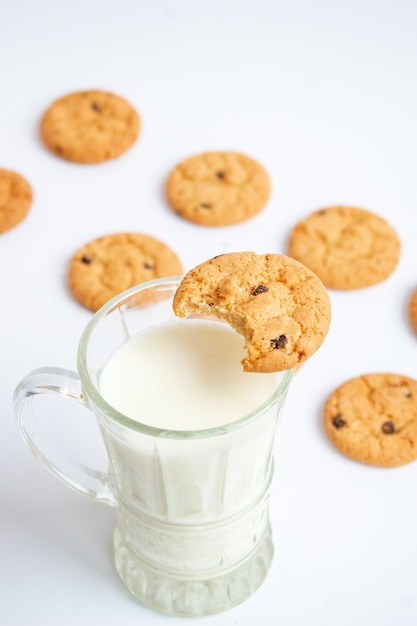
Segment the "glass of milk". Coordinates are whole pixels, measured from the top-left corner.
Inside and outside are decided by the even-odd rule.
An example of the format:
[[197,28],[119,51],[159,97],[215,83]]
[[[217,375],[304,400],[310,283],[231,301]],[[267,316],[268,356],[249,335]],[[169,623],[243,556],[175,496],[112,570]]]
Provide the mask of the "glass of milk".
[[[195,317],[186,319],[176,318],[172,310],[172,299],[181,278],[173,277],[144,283],[125,292],[108,302],[92,318],[81,338],[78,351],[78,372],[47,367],[33,371],[17,386],[14,399],[16,418],[23,437],[37,457],[57,476],[74,489],[116,507],[117,521],[114,536],[115,565],[126,586],[141,602],[161,612],[185,616],[209,615],[228,609],[249,597],[266,577],[273,555],[267,497],[273,470],[273,445],[276,426],[294,370],[270,374],[244,373],[240,361],[244,357],[243,338],[221,320]],[[34,397],[40,400],[51,394],[83,405],[95,414],[108,456],[108,470],[101,471],[71,460],[53,446],[39,425],[33,406]]]

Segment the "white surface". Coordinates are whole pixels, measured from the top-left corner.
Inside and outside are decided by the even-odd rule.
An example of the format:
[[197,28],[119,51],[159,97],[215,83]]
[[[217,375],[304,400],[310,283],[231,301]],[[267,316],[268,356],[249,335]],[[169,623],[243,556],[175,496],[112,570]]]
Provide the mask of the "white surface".
[[[408,299],[417,282],[415,254],[417,235],[416,147],[417,141],[417,4],[412,0],[354,1],[214,0],[210,2],[123,0],[117,2],[78,0],[68,3],[14,0],[3,5],[0,21],[1,92],[0,105],[0,166],[21,172],[33,184],[35,200],[28,218],[18,227],[0,236],[1,370],[0,401],[0,602],[2,623],[12,626],[203,623],[160,615],[140,606],[120,584],[112,563],[111,544],[114,511],[71,491],[49,474],[29,453],[13,420],[11,398],[15,385],[31,369],[50,364],[74,369],[78,339],[91,314],[71,300],[66,288],[66,272],[72,252],[93,237],[121,230],[139,230],[165,239],[180,255],[186,269],[218,253],[245,249],[284,252],[287,235],[294,223],[316,208],[333,203],[350,203],[379,212],[397,229],[404,247],[396,273],[376,287],[355,292],[332,292],[333,322],[324,347],[297,373],[286,405],[275,446],[276,468],[270,499],[276,554],[268,579],[251,599],[230,612],[202,620],[211,626],[260,624],[294,626],[414,626],[417,622],[417,463],[390,470],[367,467],[344,458],[329,445],[321,429],[321,406],[332,389],[349,377],[372,371],[392,371],[417,377],[417,339],[410,329],[406,311]],[[173,214],[163,201],[163,183],[170,168],[187,155],[211,149],[236,149],[259,159],[270,171],[274,190],[267,208],[257,217],[239,226],[209,229],[187,223]],[[100,165],[84,166],[67,163],[48,153],[38,140],[38,119],[53,99],[72,90],[96,87],[111,90],[128,98],[142,115],[143,129],[138,143],[122,158]]]

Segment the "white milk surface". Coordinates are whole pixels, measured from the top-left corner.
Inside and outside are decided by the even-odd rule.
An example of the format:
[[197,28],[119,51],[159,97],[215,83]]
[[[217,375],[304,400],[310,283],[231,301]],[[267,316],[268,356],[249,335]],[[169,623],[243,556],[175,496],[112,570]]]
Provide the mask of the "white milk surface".
[[109,404],[125,415],[147,425],[172,430],[199,430],[223,425],[243,417],[263,404],[274,392],[282,374],[260,374],[243,372],[241,361],[244,356],[243,338],[226,324],[205,320],[177,320],[134,336],[119,347],[106,364],[100,376],[100,391]]

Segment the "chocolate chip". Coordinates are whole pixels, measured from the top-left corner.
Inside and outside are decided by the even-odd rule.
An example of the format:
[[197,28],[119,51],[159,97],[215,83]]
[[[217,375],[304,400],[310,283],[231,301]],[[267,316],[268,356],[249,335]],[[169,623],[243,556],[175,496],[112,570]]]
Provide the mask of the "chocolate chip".
[[393,434],[395,431],[395,426],[393,422],[391,421],[387,421],[383,423],[381,428],[383,433],[386,434]]
[[81,258],[81,262],[88,265],[92,263],[93,259],[92,257],[87,255],[83,255]]
[[280,349],[284,347],[287,343],[288,340],[287,337],[283,334],[278,337],[279,338],[274,338],[270,340],[270,343],[273,349]]
[[207,203],[200,203],[200,207],[206,209],[210,209],[211,207],[211,205]]
[[223,180],[225,176],[224,172],[220,171],[217,171],[216,173],[216,177],[221,180]]
[[207,305],[211,307],[212,306],[214,305],[213,297],[211,293],[203,293],[201,295]]
[[324,209],[320,210],[318,212],[319,215],[324,215],[328,212]]
[[252,290],[251,294],[254,296],[256,296],[262,293],[264,293],[268,291],[268,287],[264,285],[260,284],[257,287]]
[[91,107],[94,111],[99,112],[103,111],[102,110],[102,108],[97,103],[93,102],[91,105]]
[[339,413],[333,418],[332,422],[333,426],[337,429],[339,429],[345,426],[346,425],[346,421],[343,419],[341,414]]
[[144,262],[143,266],[145,267],[143,268],[150,270],[155,268],[155,265],[149,264],[151,263]]

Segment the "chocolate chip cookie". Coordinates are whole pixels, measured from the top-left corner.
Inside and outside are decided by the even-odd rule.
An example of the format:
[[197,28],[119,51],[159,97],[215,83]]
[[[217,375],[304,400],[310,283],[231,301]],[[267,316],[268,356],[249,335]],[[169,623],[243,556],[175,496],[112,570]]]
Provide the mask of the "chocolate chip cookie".
[[330,439],[340,452],[357,461],[381,467],[391,467],[403,465],[417,459],[417,381],[406,376],[390,373],[376,373],[363,375],[349,380],[337,388],[329,397],[324,408],[324,427]]
[[409,319],[413,329],[417,334],[417,288],[415,288],[413,292],[409,301],[408,311],[409,315]]
[[183,318],[193,314],[212,315],[225,320],[244,337],[247,356],[242,362],[243,369],[248,372],[269,372],[285,370],[297,366],[311,356],[321,345],[328,331],[331,315],[330,300],[324,285],[314,273],[297,261],[286,256],[275,254],[260,255],[253,252],[238,252],[217,256],[199,265],[186,274],[178,288],[173,301],[173,308],[176,315]]
[[327,287],[342,290],[349,290],[367,287],[385,280],[396,268],[400,253],[400,240],[394,229],[381,217],[369,211],[360,208],[344,206],[332,206],[314,212],[294,226],[290,234],[288,245],[288,254],[303,263],[318,275]]
[[4,169],[0,169],[0,233],[3,233],[17,225],[25,218],[28,213],[32,203],[33,197],[32,189],[29,183],[19,174],[13,171]]
[[157,278],[181,275],[183,271],[182,265],[176,253],[167,245],[161,241],[149,235],[137,233],[118,233],[104,236],[89,242],[78,250],[71,259],[68,278],[70,291],[78,302],[91,310],[96,311],[109,300],[123,291],[140,283]]
[[207,226],[226,226],[249,220],[263,209],[270,197],[270,180],[267,172],[263,166],[255,160],[243,154],[236,152],[225,151],[223,152],[208,152],[192,156],[179,163],[168,176],[166,183],[166,197],[173,210],[184,218],[197,224]]
[[138,138],[140,127],[140,118],[134,107],[125,99],[115,94],[99,90],[90,90],[70,93],[53,102],[43,115],[40,126],[41,137],[46,146],[56,155],[67,160],[84,164],[101,162],[118,157],[129,149]]

